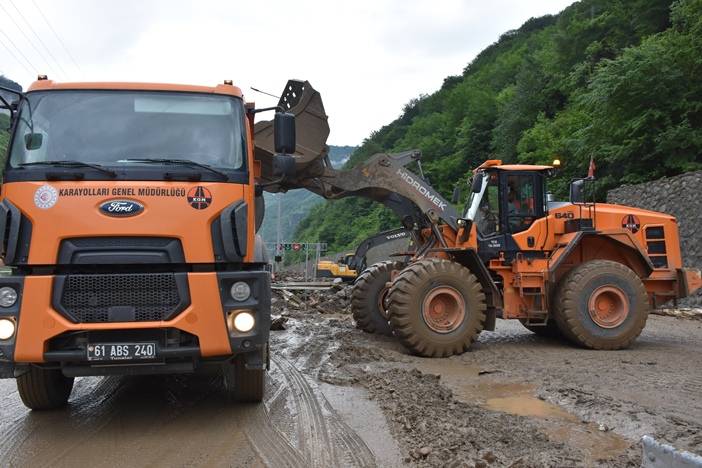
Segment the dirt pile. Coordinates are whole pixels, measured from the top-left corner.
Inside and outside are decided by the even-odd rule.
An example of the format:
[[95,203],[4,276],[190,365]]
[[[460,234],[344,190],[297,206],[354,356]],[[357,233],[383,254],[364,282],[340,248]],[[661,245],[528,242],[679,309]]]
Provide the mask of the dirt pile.
[[[389,422],[394,436],[403,448],[403,462],[415,466],[429,467],[450,466],[484,467],[493,466],[525,467],[538,466],[638,466],[639,450],[635,447],[625,449],[612,457],[606,456],[607,460],[598,460],[589,452],[566,446],[561,438],[550,433],[550,425],[548,421],[491,410],[477,401],[462,401],[450,390],[442,376],[413,368],[419,363],[416,358],[395,350],[389,342],[379,346],[365,345],[366,335],[354,330],[350,335],[340,336],[340,345],[320,371],[318,377],[325,382],[338,385],[359,384],[366,388],[370,397],[380,406]],[[379,338],[368,334],[370,341]],[[575,424],[586,428],[586,422]]]
[[[273,284],[272,311],[274,315],[301,316],[311,313],[332,314],[350,314],[351,283],[335,282],[322,286],[327,289],[315,289],[321,286],[312,286],[308,288],[296,280],[277,282]],[[313,283],[317,285],[321,283]]]

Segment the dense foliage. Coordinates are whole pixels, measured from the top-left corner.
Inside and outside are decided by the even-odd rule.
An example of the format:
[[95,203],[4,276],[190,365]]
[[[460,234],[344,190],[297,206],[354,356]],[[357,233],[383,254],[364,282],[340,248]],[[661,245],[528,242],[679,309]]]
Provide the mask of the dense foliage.
[[[511,162],[549,163],[558,156],[564,167],[551,183],[551,190],[560,196],[565,196],[569,178],[586,175],[589,160],[593,156],[597,167],[596,195],[601,199],[609,189],[622,183],[634,183],[702,168],[702,30],[702,0],[582,0],[557,15],[531,19],[518,29],[503,34],[498,41],[481,52],[459,75],[446,78],[441,89],[431,95],[423,95],[407,104],[398,119],[373,133],[353,155],[348,165],[358,164],[376,152],[420,148],[423,153],[423,167],[433,185],[447,197],[457,183],[467,180],[471,168],[492,157]],[[327,241],[336,251],[351,247],[373,232],[398,225],[392,213],[378,205],[358,198],[318,205],[300,225],[298,238]]]

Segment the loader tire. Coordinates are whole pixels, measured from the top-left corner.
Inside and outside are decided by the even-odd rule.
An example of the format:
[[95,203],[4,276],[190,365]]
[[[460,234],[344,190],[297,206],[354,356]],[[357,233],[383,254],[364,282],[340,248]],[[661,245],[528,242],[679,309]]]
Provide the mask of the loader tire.
[[45,369],[34,366],[30,366],[29,370],[25,373],[16,378],[17,386],[19,394],[25,406],[33,410],[49,410],[59,408],[66,405],[72,390],[74,381],[73,378],[65,377],[59,369]]
[[245,360],[244,356],[238,356],[233,362],[223,365],[222,371],[224,379],[224,384],[228,394],[234,401],[248,403],[259,403],[263,401],[265,390],[265,369],[247,369],[245,365]]
[[560,283],[556,296],[554,317],[559,328],[568,339],[577,345],[591,349],[610,350],[626,348],[639,336],[647,321],[650,306],[644,285],[636,273],[621,263],[605,260],[592,260],[576,267],[567,274]]
[[358,328],[366,332],[380,334],[388,336],[392,335],[392,329],[389,323],[385,302],[388,290],[387,284],[391,279],[391,271],[396,270],[401,270],[404,266],[401,262],[386,261],[373,264],[359,276],[353,286],[351,294],[351,306],[354,319]]
[[387,299],[390,322],[395,333],[405,347],[415,354],[427,357],[444,357],[463,353],[468,350],[483,329],[486,318],[486,297],[478,280],[468,269],[457,263],[441,259],[424,259],[413,263],[400,273],[391,286]]
[[520,320],[520,322],[526,329],[539,336],[547,338],[562,338],[563,334],[554,319],[550,318],[545,326],[541,326],[527,325],[524,320]]

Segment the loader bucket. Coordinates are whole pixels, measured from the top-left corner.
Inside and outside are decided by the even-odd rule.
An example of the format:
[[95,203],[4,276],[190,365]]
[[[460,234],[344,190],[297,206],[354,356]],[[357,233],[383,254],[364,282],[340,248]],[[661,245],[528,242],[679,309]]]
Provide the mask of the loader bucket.
[[[312,178],[322,173],[325,166],[329,164],[328,157],[328,148],[326,141],[329,134],[329,127],[321,96],[307,81],[295,80],[289,80],[280,98],[278,105],[281,111],[293,113],[295,117],[296,135],[296,149],[294,154],[296,175],[292,178],[288,177],[285,182],[285,188],[296,188],[295,179],[301,180]],[[273,120],[256,122],[254,129],[255,149],[255,157],[262,163],[262,183],[273,182],[276,178],[272,172],[272,159],[275,153],[274,143]],[[270,191],[275,191],[280,188],[273,186],[266,189]]]

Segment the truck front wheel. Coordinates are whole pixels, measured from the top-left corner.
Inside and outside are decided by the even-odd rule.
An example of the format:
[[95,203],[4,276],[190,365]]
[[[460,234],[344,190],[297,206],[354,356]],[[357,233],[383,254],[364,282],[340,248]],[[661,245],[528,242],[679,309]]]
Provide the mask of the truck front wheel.
[[29,370],[25,373],[16,378],[18,390],[20,396],[25,406],[33,410],[46,410],[55,409],[63,406],[67,403],[73,387],[74,379],[64,376],[60,370],[56,369],[45,369],[34,366],[30,366]]

